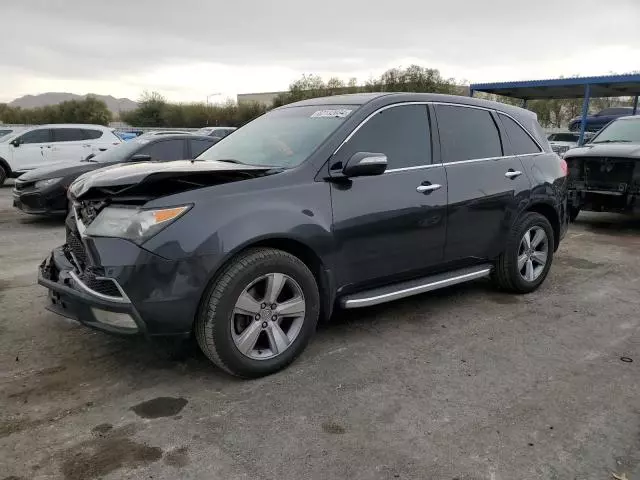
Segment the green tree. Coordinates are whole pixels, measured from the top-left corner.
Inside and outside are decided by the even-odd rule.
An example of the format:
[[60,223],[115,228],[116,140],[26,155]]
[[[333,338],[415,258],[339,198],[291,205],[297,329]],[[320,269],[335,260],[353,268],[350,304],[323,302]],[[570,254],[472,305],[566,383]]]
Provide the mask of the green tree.
[[157,92],[145,92],[142,95],[138,102],[138,108],[121,114],[121,118],[129,124],[144,127],[159,127],[166,126],[164,120],[167,108],[167,103],[165,98]]

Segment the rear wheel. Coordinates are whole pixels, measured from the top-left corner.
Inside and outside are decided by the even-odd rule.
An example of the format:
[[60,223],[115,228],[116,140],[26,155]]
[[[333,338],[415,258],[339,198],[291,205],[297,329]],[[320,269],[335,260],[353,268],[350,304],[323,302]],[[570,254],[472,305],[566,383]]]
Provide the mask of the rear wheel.
[[502,289],[519,293],[527,293],[536,290],[542,283],[546,277],[552,264],[554,244],[554,232],[547,218],[537,212],[527,212],[515,223],[508,237],[506,248],[497,261],[493,275],[494,282]]
[[5,182],[8,176],[8,172],[6,170],[4,166],[0,165],[0,186],[2,186]]
[[207,357],[230,374],[248,378],[264,376],[282,369],[294,360],[304,349],[315,331],[320,309],[319,292],[314,276],[302,261],[290,254],[276,249],[258,248],[241,254],[231,262],[212,284],[204,297],[195,327],[198,344]]

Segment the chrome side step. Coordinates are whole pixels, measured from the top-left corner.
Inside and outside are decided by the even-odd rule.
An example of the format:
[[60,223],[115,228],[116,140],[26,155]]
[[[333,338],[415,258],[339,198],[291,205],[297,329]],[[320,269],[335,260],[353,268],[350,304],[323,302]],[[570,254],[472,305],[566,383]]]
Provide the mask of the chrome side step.
[[340,303],[342,307],[347,309],[365,307],[371,306],[435,290],[457,284],[488,276],[494,267],[490,264],[483,264],[427,277],[378,288],[346,296],[340,299]]

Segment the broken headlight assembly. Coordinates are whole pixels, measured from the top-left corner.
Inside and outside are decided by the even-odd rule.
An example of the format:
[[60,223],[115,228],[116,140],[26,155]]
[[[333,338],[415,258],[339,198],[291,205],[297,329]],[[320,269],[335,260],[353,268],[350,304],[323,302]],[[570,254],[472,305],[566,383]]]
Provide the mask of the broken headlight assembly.
[[162,230],[182,216],[190,209],[192,205],[184,205],[175,207],[152,209],[144,209],[117,207],[107,207],[102,210],[86,229],[86,235],[97,237],[112,237],[128,239],[137,244],[141,244]]

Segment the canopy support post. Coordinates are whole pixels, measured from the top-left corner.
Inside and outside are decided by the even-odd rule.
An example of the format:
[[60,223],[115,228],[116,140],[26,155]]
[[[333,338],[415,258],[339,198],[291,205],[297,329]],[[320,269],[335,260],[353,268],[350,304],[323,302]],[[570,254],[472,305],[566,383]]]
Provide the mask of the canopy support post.
[[586,118],[588,114],[588,111],[590,99],[590,84],[585,84],[584,96],[580,128],[580,134],[579,138],[578,145],[582,146],[584,142],[584,135],[586,128]]

